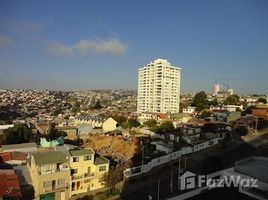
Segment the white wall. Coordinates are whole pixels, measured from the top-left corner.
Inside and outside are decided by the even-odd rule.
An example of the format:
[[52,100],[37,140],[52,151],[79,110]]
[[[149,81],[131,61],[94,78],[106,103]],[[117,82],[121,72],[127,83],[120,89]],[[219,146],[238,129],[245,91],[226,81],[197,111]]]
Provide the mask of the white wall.
[[[148,163],[145,165],[137,167],[126,169],[124,172],[124,177],[127,178],[137,176],[143,173],[146,173],[150,171],[153,167],[158,166],[162,164],[166,163],[170,161],[175,160],[182,156],[182,155],[186,155],[191,153],[196,152],[214,145],[218,144],[218,138],[216,138],[211,140],[210,140],[200,144],[196,145],[192,147],[191,146],[185,147],[184,147],[180,150],[169,154],[164,156],[153,159]],[[138,168],[141,167],[141,172],[135,173],[131,173],[136,169]]]

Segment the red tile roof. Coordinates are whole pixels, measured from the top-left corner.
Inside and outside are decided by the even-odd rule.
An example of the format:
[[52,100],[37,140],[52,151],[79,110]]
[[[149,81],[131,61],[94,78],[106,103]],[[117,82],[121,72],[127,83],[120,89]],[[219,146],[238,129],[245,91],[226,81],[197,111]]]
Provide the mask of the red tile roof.
[[5,153],[0,153],[0,163],[3,163],[11,160],[11,154],[8,152],[3,152]]
[[0,170],[0,196],[3,197],[13,197],[18,198],[22,197],[22,196],[19,183],[18,178],[14,170]]
[[27,154],[26,153],[18,152],[11,152],[11,156],[12,160],[27,160]]
[[5,153],[0,153],[0,163],[6,162],[12,160],[27,160],[27,155],[26,153],[18,152],[3,152]]
[[267,116],[268,115],[268,111],[267,108],[255,108],[257,109],[252,109],[252,115],[257,116]]
[[157,116],[162,119],[169,119],[168,115],[166,114],[161,113],[157,113]]

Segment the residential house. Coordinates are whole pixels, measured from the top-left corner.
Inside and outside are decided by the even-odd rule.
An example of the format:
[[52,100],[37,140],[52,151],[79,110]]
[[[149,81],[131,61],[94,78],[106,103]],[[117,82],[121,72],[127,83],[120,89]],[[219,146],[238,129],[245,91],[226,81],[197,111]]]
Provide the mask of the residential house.
[[112,131],[116,130],[117,126],[117,122],[112,118],[111,117],[109,118],[105,121],[104,120],[103,125],[102,128],[103,126],[103,131],[106,132]]
[[234,112],[239,110],[243,110],[243,105],[219,105],[217,106],[211,106],[210,109],[211,110],[215,111],[220,110],[231,112]]
[[33,184],[34,189],[35,193],[35,199],[39,199],[41,200],[51,198],[51,199],[62,200],[68,199],[70,196],[70,176],[69,157],[65,154],[61,152],[44,152],[32,154],[27,164]]
[[181,128],[182,136],[183,140],[187,142],[189,144],[193,144],[197,141],[198,141],[201,136],[201,126],[191,124],[187,124],[182,127]]
[[87,115],[83,116],[77,116],[79,117],[75,118],[75,122],[74,120],[75,125],[84,124],[88,124],[90,125],[94,128],[101,128],[104,121],[105,121],[104,117],[97,115]]
[[63,153],[69,157],[69,161],[71,180],[71,195],[73,195],[97,189],[104,187],[103,176],[104,174],[109,172],[109,160],[103,157],[96,155],[94,151],[90,148],[79,149],[69,145],[64,145],[62,146],[56,146],[56,150]]
[[180,113],[178,114],[174,114],[170,115],[170,118],[173,122],[173,124],[175,128],[179,128],[182,122],[183,123],[187,123],[191,118],[192,120],[192,116],[190,114]]
[[69,150],[70,157],[69,164],[70,162],[71,174],[71,195],[87,192],[90,188],[92,185],[94,188],[94,181],[93,179],[95,174],[94,173],[94,151],[91,149],[71,149],[73,150]]
[[252,115],[259,117],[268,117],[268,107],[259,107],[252,109]]
[[212,133],[216,135],[220,139],[224,139],[222,138],[229,137],[230,139],[232,129],[231,125],[227,123],[219,122],[216,122],[212,123],[208,123],[204,124],[203,128],[202,126],[202,131],[205,133]]
[[89,115],[85,116],[80,116],[76,118],[74,122],[76,126],[79,125],[85,125],[83,124],[89,125],[94,129],[98,128],[102,128],[102,131],[105,132],[116,130],[117,124],[117,122],[112,118],[111,117],[107,119],[101,116],[97,115]]
[[189,106],[187,107],[182,109],[182,113],[189,114],[195,114],[196,108],[196,107]]
[[18,177],[14,170],[12,169],[6,169],[2,170],[1,168],[0,173],[0,200],[1,198],[8,199],[20,199],[22,196],[20,187]]
[[173,151],[173,144],[171,143],[165,143],[161,141],[154,141],[156,142],[151,142],[151,145],[155,145],[155,149],[158,151],[165,152],[167,154],[172,153]]
[[26,153],[18,152],[2,152],[4,153],[0,153],[0,163],[7,163],[13,165],[19,165],[23,164],[27,162],[27,155]]
[[157,122],[161,122],[165,120],[168,120],[169,118],[167,114],[161,113],[145,112],[143,113],[141,113],[138,117],[138,121],[142,124],[148,120],[153,119],[157,121]]

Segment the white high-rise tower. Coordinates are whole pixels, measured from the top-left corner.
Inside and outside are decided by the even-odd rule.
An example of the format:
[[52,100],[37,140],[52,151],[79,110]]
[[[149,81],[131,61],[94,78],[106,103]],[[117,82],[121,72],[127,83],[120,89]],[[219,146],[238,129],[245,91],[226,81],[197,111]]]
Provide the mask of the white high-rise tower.
[[141,113],[142,112],[150,112],[173,113],[179,113],[180,95],[180,84],[181,68],[173,66],[165,59],[157,59],[143,67],[138,69],[138,99],[137,112]]

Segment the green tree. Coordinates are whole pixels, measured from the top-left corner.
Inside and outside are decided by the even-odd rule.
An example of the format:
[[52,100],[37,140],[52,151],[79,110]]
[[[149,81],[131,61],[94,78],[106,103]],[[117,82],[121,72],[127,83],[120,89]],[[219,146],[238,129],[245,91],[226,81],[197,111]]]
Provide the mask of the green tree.
[[111,193],[115,187],[117,183],[118,183],[123,180],[123,173],[124,167],[120,165],[115,168],[115,169],[110,171],[110,172],[105,174],[104,177],[104,181],[107,188],[108,186],[109,190],[109,194],[111,194]]
[[243,136],[247,135],[248,133],[248,128],[245,126],[239,126],[234,129],[234,130],[238,135]]
[[192,106],[198,107],[197,108],[197,110],[200,111],[206,108],[208,108],[208,102],[206,93],[204,91],[200,91],[202,92],[198,92],[197,95],[196,93],[193,99]]
[[238,105],[240,97],[238,95],[234,94],[232,95],[231,95],[225,99],[224,104],[227,105]]
[[260,130],[268,127],[268,121],[263,118],[258,118],[257,124],[258,122],[257,127],[259,130]]
[[264,98],[259,98],[257,102],[265,104],[267,103],[267,100]]
[[134,127],[138,127],[140,124],[136,118],[130,118],[125,122],[123,122],[121,126],[126,129],[127,128],[132,129]]
[[166,133],[174,131],[174,126],[172,122],[170,121],[165,121],[160,125],[159,129],[160,127],[161,132]]
[[19,125],[15,125],[14,127],[10,128],[7,129],[3,131],[3,143],[8,144],[17,144],[21,143],[34,142],[35,140],[35,136],[33,133],[31,128],[30,128],[25,124],[21,124]]
[[67,133],[63,131],[58,130],[55,126],[55,124],[53,124],[49,131],[48,136],[47,134],[47,139],[50,141],[55,140],[62,136],[62,137],[66,137],[67,135]]
[[252,109],[258,108],[257,107],[253,105],[251,106],[250,106],[246,108],[245,109],[241,114],[243,116],[247,115],[248,114],[252,114]]
[[146,121],[143,123],[143,124],[148,127],[151,128],[155,127],[157,125],[157,121],[154,119],[150,119]]
[[214,100],[208,102],[209,106],[217,106],[219,104],[216,98],[212,99]]
[[201,113],[201,118],[204,118],[209,117],[214,113],[212,111],[208,110],[203,110],[202,115]]
[[94,106],[92,107],[95,109],[101,109],[102,107],[100,101],[101,100],[97,100]]
[[117,120],[118,126],[121,126],[123,122],[126,122],[127,120],[127,118],[125,116],[121,115],[115,115],[111,116],[116,122]]

